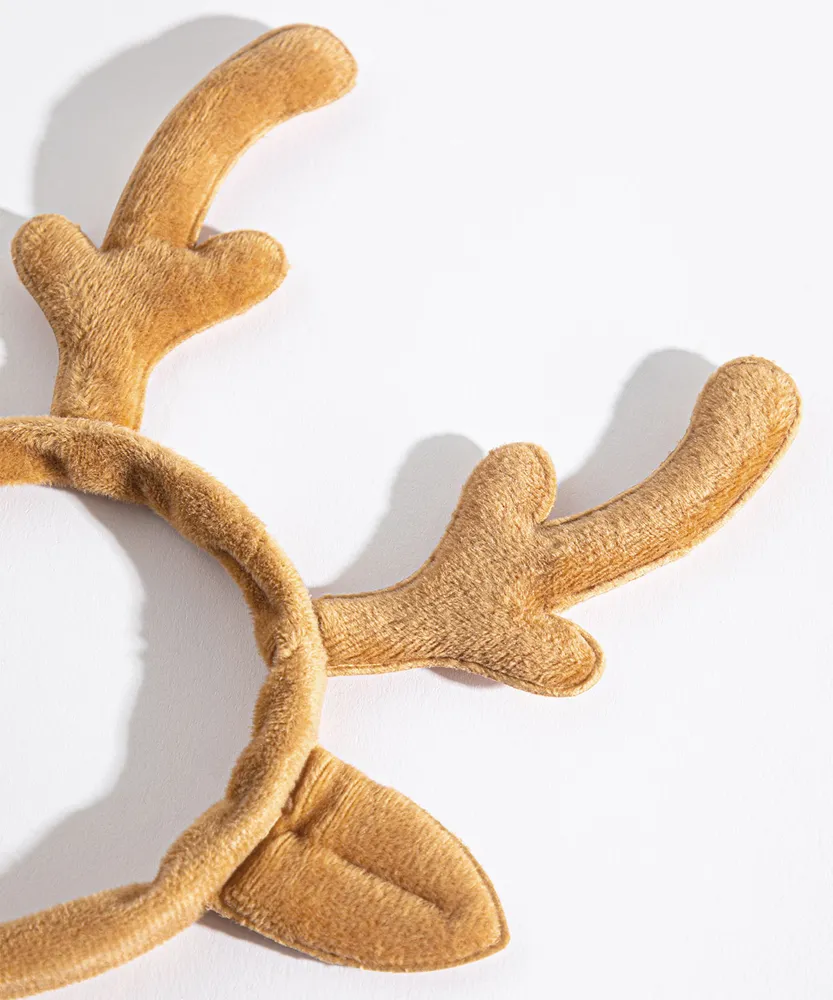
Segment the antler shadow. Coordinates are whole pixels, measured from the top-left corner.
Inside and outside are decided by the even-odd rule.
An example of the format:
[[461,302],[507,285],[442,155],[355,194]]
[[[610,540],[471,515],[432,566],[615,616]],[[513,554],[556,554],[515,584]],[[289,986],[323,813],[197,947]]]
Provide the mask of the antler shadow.
[[81,227],[97,245],[103,239],[112,211],[145,145],[173,105],[230,52],[252,40],[267,30],[264,24],[251,19],[231,16],[208,16],[185,22],[115,56],[85,75],[56,104],[38,154],[33,181],[33,214],[60,212]]
[[576,472],[560,484],[553,516],[557,518],[575,515],[603,503],[642,481],[662,463],[686,431],[698,393],[716,367],[698,354],[678,349],[668,348],[650,354],[642,360],[624,384],[607,426],[594,450]]
[[[330,31],[298,25],[268,33],[224,62],[182,100],[157,131],[135,167],[100,246],[62,216],[41,215],[23,225],[11,246],[17,272],[52,325],[60,350],[51,417],[3,422],[12,447],[2,481],[60,485],[148,506],[220,561],[239,584],[253,612],[256,638],[270,672],[257,701],[252,740],[235,766],[224,795],[175,841],[152,882],[115,889],[0,926],[0,993],[9,997],[66,984],[136,956],[184,929],[209,908],[322,959],[365,968],[413,971],[448,967],[491,955],[509,941],[505,917],[489,879],[460,841],[405,796],[377,784],[315,743],[326,676],[450,665],[538,694],[564,696],[584,691],[600,677],[604,657],[597,642],[560,612],[683,554],[722,524],[758,486],[793,439],[801,403],[791,378],[762,358],[738,358],[719,369],[700,392],[687,433],[672,454],[642,484],[589,511],[548,522],[556,493],[556,473],[544,449],[524,442],[494,449],[473,470],[440,544],[416,574],[382,591],[310,599],[299,577],[258,520],[226,489],[186,461],[138,434],[149,371],[176,343],[258,303],[278,286],[287,270],[282,248],[265,233],[236,231],[198,242],[207,207],[230,164],[268,128],[344,96],[355,83],[356,61]],[[152,646],[130,732],[127,764],[110,797],[70,817],[32,852],[37,891],[69,895],[105,874],[98,856],[93,877],[63,855],[103,831],[109,849],[115,824],[130,821],[118,853],[99,851],[111,868],[161,851],[166,820],[145,807],[162,790],[178,809],[177,828],[218,794],[210,789],[233,741],[236,694],[247,706],[255,697],[239,680],[248,671],[242,619],[190,614],[170,554],[189,567],[187,594],[199,594],[213,609],[230,603],[210,593],[221,578],[179,544],[148,545],[148,522],[84,499],[87,511],[118,536],[149,588],[143,623]],[[637,419],[638,466],[666,450],[683,428],[644,409],[648,374],[668,382],[667,362],[681,357],[663,351],[628,383]],[[582,493],[604,486],[603,500],[617,490],[618,457],[628,449],[615,427],[568,491],[567,507],[588,504]],[[367,572],[395,520],[390,514],[347,576]],[[412,495],[412,457],[393,494]],[[171,757],[185,773],[184,795],[172,786]],[[427,540],[426,520],[410,535],[418,551]],[[678,406],[684,393],[666,388],[662,399]],[[20,894],[19,865],[5,880]],[[158,739],[160,729],[173,735],[173,752]],[[220,668],[221,689],[205,673]],[[350,907],[362,912],[361,922],[349,922]],[[438,439],[453,450],[465,439]],[[645,473],[628,469],[627,486]],[[602,458],[617,472],[598,473]]]
[[[699,391],[715,367],[697,354],[677,349],[665,349],[646,356],[624,384],[608,425],[595,448],[580,469],[562,483],[553,517],[567,516],[592,508],[644,480],[665,458],[684,434]],[[428,559],[446,529],[466,479],[483,455],[483,451],[465,436],[449,434],[428,438],[415,445],[406,457],[391,490],[390,505],[361,554],[332,581],[311,591],[314,597],[330,594],[376,591],[408,577]],[[433,667],[433,673],[450,681],[474,687],[497,687],[496,680],[445,667]]]
[[[97,888],[133,879],[152,869],[161,851],[179,828],[215,798],[246,731],[262,672],[244,608],[232,596],[235,587],[215,562],[191,546],[151,513],[91,498],[83,501],[88,511],[110,531],[138,571],[146,597],[142,612],[142,634],[145,641],[143,680],[129,723],[125,766],[112,790],[101,800],[65,819],[0,879],[1,920]],[[560,517],[594,506],[645,478],[683,435],[697,390],[714,367],[697,354],[668,348],[645,357],[623,387],[606,430],[583,466],[563,483],[556,512]],[[428,558],[451,516],[465,480],[484,452],[464,435],[447,434],[426,438],[410,449],[395,479],[388,509],[361,553],[334,579],[313,594],[377,589],[408,575]],[[444,668],[432,671],[447,681],[497,689],[497,681]],[[238,927],[214,915],[205,924],[219,931]],[[156,803],[158,812],[137,809],[136,803]],[[119,842],[119,852],[104,850],[105,842]],[[172,774],[171,760],[185,761]],[[251,933],[253,942],[272,943]],[[216,608],[228,609],[218,620]]]
[[23,415],[36,415],[49,410],[57,364],[57,349],[54,336],[43,314],[17,277],[8,250],[13,236],[23,222],[23,217],[0,208],[0,316],[2,320],[0,327],[0,417]]

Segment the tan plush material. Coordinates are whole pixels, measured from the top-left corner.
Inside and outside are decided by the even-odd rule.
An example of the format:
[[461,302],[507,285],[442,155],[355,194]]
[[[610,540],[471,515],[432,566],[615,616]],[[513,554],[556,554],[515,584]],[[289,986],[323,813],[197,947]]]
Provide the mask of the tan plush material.
[[799,399],[792,380],[768,360],[745,357],[723,366],[712,376],[700,395],[687,434],[666,462],[642,484],[595,509],[566,519],[547,521],[557,494],[555,473],[547,453],[533,444],[509,444],[490,453],[471,474],[447,532],[428,562],[409,579],[383,592],[319,599],[316,604],[332,674],[366,673],[434,664],[463,668],[537,694],[568,695],[579,693],[597,681],[604,666],[600,646],[579,627],[554,613],[682,555],[717,528],[761,482],[791,441],[799,420]]
[[400,793],[379,785],[320,748],[313,750],[284,815],[261,844],[222,888],[215,910],[283,944],[341,964],[393,971],[430,969],[459,964],[490,954],[506,945],[508,934],[500,904],[487,877],[466,849],[433,818]]
[[125,188],[100,251],[76,227],[60,216],[38,216],[20,229],[11,249],[18,273],[53,327],[59,345],[59,366],[52,411],[57,416],[85,416],[139,428],[148,373],[166,353],[189,336],[251,307],[277,288],[287,271],[283,250],[274,239],[258,231],[222,234],[195,246],[210,202],[222,178],[247,147],[276,125],[297,114],[326,105],[345,94],[354,85],[356,69],[352,56],[334,36],[324,30],[298,26],[263,36],[222,64],[178,105],[155,134]]
[[497,449],[475,468],[444,538],[429,561],[408,580],[383,592],[312,600],[297,573],[255,516],[228,490],[194,465],[138,433],[148,376],[158,359],[183,339],[258,302],[279,285],[287,269],[282,249],[265,234],[240,232],[197,241],[208,203],[225,173],[246,147],[275,124],[343,96],[354,84],[355,62],[342,44],[324,29],[295,25],[263,36],[219,67],[176,107],[152,140],[123,193],[102,248],[97,248],[71,223],[57,215],[35,218],[20,230],[11,249],[18,272],[56,331],[60,360],[51,416],[0,420],[0,483],[60,486],[145,505],[222,562],[244,593],[268,673],[255,709],[251,740],[235,765],[224,797],[175,840],[152,882],[111,890],[0,925],[0,1000],[60,987],[110,969],[158,945],[212,909],[289,946],[330,962],[388,971],[430,970],[470,962],[502,948],[509,938],[503,913],[490,880],[458,840],[407,798],[374,782],[317,746],[318,725],[327,676],[443,664],[474,671],[538,694],[576,694],[599,679],[603,659],[597,642],[559,614],[571,605],[680,555],[720,525],[761,483],[790,442],[799,420],[799,399],[793,381],[769,361],[746,357],[719,368],[701,393],[688,434],[662,467],[643,484],[594,510],[558,521],[546,521],[555,497],[555,475],[545,452],[523,443]]
[[152,507],[186,537],[220,558],[239,584],[252,610],[259,646],[270,669],[255,710],[252,740],[236,764],[225,797],[182,834],[166,855],[154,882],[105,892],[0,926],[0,998],[24,996],[86,978],[147,951],[198,919],[222,884],[257,846],[277,821],[315,743],[326,676],[326,657],[307,593],[291,564],[269,538],[264,528],[236,497],[193,464],[129,430],[111,424],[84,419],[47,417],[0,421],[0,482],[64,486]]

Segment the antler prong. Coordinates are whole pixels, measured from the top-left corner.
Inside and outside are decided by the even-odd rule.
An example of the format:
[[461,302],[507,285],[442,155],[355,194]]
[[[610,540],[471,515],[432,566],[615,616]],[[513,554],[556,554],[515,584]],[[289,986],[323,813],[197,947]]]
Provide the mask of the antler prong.
[[134,246],[149,238],[162,239],[177,247],[194,246],[212,198],[225,175],[248,148],[275,126],[299,114],[327,105],[347,93],[355,83],[356,63],[342,42],[326,29],[296,24],[266,34],[251,42],[215,69],[172,110],[150,141],[123,192],[103,242],[103,249]]
[[355,79],[355,63],[346,48],[326,29],[295,25],[262,36],[213,71],[176,106],[149,143],[123,193],[100,251],[71,223],[59,216],[39,216],[24,225],[13,240],[12,253],[18,272],[55,331],[60,354],[52,414],[106,420],[134,428],[140,423],[147,378],[153,367],[169,350],[191,335],[250,308],[277,288],[288,270],[282,247],[267,234],[243,231],[218,235],[199,246],[195,245],[207,208],[222,178],[247,147],[274,126],[299,113],[325,105],[349,91]]
[[452,665],[477,672],[526,690],[553,695],[577,694],[599,679],[603,664],[600,647],[583,631],[555,613],[685,553],[724,522],[764,479],[790,442],[799,422],[800,401],[793,381],[770,361],[745,357],[723,366],[709,380],[698,399],[688,432],[671,456],[642,484],[595,509],[566,519],[546,521],[555,498],[555,474],[547,453],[532,444],[509,445],[491,452],[472,473],[444,538],[423,568],[403,583],[378,593],[321,598],[315,603],[333,674],[383,671],[421,665]]

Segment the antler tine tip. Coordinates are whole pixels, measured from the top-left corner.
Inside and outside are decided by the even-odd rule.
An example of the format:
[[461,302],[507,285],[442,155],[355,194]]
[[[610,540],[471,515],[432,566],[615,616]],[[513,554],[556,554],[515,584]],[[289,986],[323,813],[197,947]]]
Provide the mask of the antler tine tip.
[[774,362],[764,357],[750,355],[736,358],[720,366],[712,375],[712,380],[723,373],[734,376],[746,373],[762,383],[767,383],[773,388],[778,388],[787,396],[792,396],[799,400],[800,396],[796,383],[790,374]]

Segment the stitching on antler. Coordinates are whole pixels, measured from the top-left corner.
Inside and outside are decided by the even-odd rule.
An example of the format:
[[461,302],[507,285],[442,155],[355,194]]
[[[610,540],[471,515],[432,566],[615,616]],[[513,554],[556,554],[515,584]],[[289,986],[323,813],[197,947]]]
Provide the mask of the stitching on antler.
[[151,883],[111,890],[0,926],[0,1000],[66,985],[125,962],[181,931],[209,907],[278,940],[326,960],[375,969],[423,970],[470,962],[505,946],[509,936],[499,901],[487,876],[460,842],[405,796],[381,787],[315,745],[327,674],[377,672],[445,662],[538,694],[576,694],[597,681],[604,661],[596,640],[557,612],[682,554],[721,525],[766,477],[795,434],[801,407],[793,381],[770,362],[750,357],[725,365],[706,383],[683,441],[664,464],[639,486],[582,515],[548,522],[557,487],[548,454],[533,444],[512,444],[492,451],[473,471],[445,535],[426,564],[404,582],[381,592],[311,600],[297,573],[258,521],[232,493],[190,462],[137,434],[148,376],[160,358],[186,337],[248,308],[278,287],[287,270],[282,248],[266,234],[241,231],[195,243],[208,204],[226,171],[253,140],[283,120],[341,97],[353,84],[356,63],[339,41],[323,29],[295,26],[265,35],[229,59],[180,102],[152,139],[126,187],[100,250],[61,216],[39,216],[22,227],[11,248],[18,272],[52,325],[60,351],[51,417],[0,420],[0,482],[64,486],[146,505],[223,563],[249,602],[257,642],[270,670],[254,710],[251,740],[236,763],[223,798],[176,839]]
[[452,664],[535,693],[572,696],[595,684],[604,668],[602,652],[591,636],[555,613],[680,556],[719,527],[765,479],[794,436],[800,416],[799,398],[792,380],[767,360],[747,357],[721,367],[702,390],[685,437],[658,470],[638,486],[592,510],[569,518],[546,522],[555,499],[555,474],[546,452],[531,444],[508,445],[489,453],[469,478],[446,534],[426,564],[405,582],[375,593],[320,598],[314,603],[330,658],[330,674],[352,674],[425,665],[434,661]]
[[295,26],[260,38],[215,70],[174,109],[151,140],[127,184],[100,251],[76,227],[61,216],[39,216],[22,226],[12,244],[13,260],[20,276],[53,327],[59,347],[59,364],[52,409],[53,415],[106,420],[136,429],[140,423],[149,372],[167,352],[188,337],[248,309],[277,289],[287,271],[282,247],[267,234],[242,231],[218,235],[196,247],[196,240],[209,203],[224,176],[244,151],[265,132],[289,118],[337,100],[354,85],[355,62],[336,38],[322,29],[311,30]]

